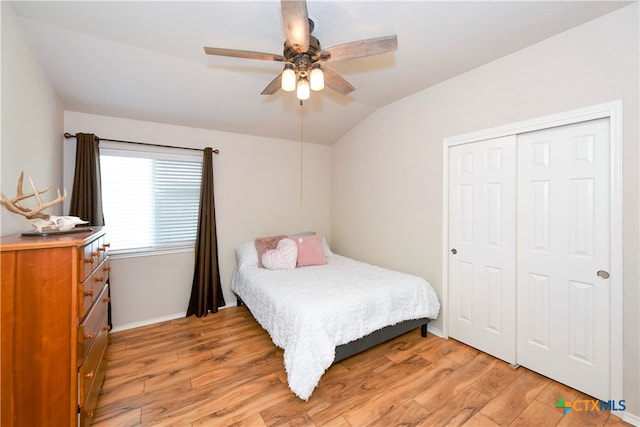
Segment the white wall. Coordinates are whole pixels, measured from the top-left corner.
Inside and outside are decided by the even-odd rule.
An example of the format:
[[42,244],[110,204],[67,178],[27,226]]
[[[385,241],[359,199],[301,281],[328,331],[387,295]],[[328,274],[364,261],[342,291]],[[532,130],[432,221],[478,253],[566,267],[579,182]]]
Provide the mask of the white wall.
[[[7,2],[0,2],[2,63],[1,74],[1,102],[0,189],[10,198],[16,195],[16,185],[21,170],[26,174],[23,188],[26,192],[31,189],[28,179],[30,175],[40,189],[52,184],[53,188],[42,197],[45,202],[56,197],[56,187],[62,188],[62,144],[58,136],[62,133],[63,117],[63,109],[57,95],[27,42],[16,14]],[[9,212],[4,208],[0,208],[0,235],[31,231],[32,227],[24,217]],[[59,215],[62,211],[62,205],[58,205],[46,211]]]
[[[230,289],[230,280],[235,264],[234,246],[261,236],[293,233],[305,230],[321,231],[330,241],[330,147],[321,145],[235,134],[216,131],[66,111],[64,115],[65,131],[74,134],[78,132],[94,133],[103,138],[147,142],[196,148],[210,147],[220,149],[220,155],[214,155],[214,181],[220,269],[224,296],[227,304],[235,304],[235,298]],[[187,309],[193,273],[193,251],[185,253],[128,258],[113,259],[111,276],[113,327],[119,329],[183,315]],[[65,141],[65,182],[72,183],[75,151],[75,139]],[[301,178],[301,153],[304,174]]]
[[[639,233],[639,177],[638,82],[639,78],[638,3],[605,16],[377,110],[332,146],[331,204],[332,249],[339,253],[419,275],[429,280],[441,295],[442,285],[442,184],[443,138],[622,99],[623,119],[623,182],[624,340],[624,395],[614,399],[626,399],[629,414],[640,415],[639,328],[640,286],[638,237]],[[441,328],[440,318],[433,326]]]

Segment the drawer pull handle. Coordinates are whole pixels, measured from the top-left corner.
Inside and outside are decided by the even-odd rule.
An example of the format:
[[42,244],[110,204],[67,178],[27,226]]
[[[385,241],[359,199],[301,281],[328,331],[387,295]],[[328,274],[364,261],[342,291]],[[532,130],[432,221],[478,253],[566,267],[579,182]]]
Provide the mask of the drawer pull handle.
[[94,295],[94,291],[92,290],[89,291],[84,293],[84,295],[88,297],[92,297]]
[[104,281],[104,277],[102,276],[98,276],[100,277],[96,277],[95,280],[97,282],[102,282]]
[[94,338],[94,334],[92,333],[88,333],[90,334],[85,335],[85,340],[90,340]]
[[93,257],[87,259],[86,258],[85,263],[93,264],[94,262]]
[[104,331],[108,331],[112,328],[108,325],[107,325],[102,328]]
[[104,299],[103,297],[103,302],[108,303],[111,301],[110,297],[105,297]]
[[84,414],[88,417],[93,417],[94,415],[94,411],[89,411]]
[[105,272],[109,272],[111,271],[111,267],[110,266],[106,266],[104,269]]
[[100,256],[100,252],[99,251],[95,251],[97,252],[92,253],[92,257],[98,257]]
[[85,378],[92,378],[94,376],[94,372],[93,370],[89,372],[90,373],[85,374]]
[[110,247],[110,243],[105,243],[103,246],[103,247],[108,248]]

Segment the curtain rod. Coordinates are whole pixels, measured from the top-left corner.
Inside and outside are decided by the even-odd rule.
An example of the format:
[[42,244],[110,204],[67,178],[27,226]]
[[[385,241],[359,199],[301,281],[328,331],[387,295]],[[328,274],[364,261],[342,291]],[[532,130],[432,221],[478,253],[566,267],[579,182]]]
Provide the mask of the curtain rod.
[[[104,138],[97,138],[100,140],[114,142],[134,144],[159,147],[180,149],[187,150],[204,151],[203,149],[186,147],[166,145],[150,143],[121,140],[110,139]],[[69,133],[65,131],[64,136],[67,139],[75,138],[76,136]],[[212,153],[219,154],[219,149],[214,149]]]

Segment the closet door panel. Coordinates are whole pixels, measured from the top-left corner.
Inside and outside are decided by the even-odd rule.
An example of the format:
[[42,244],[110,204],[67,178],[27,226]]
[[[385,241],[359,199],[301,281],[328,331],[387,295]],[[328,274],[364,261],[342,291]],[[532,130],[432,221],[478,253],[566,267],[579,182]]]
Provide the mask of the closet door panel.
[[449,254],[449,308],[450,336],[510,363],[515,363],[515,318],[516,289],[515,284],[515,192],[516,162],[515,136],[456,146],[449,148],[449,213],[449,241],[451,246]]
[[518,242],[517,253],[518,289],[518,356],[518,363],[600,399],[608,400],[609,390],[610,315],[609,310],[609,281],[598,276],[597,271],[609,271],[609,132],[608,119],[601,119],[518,135]]

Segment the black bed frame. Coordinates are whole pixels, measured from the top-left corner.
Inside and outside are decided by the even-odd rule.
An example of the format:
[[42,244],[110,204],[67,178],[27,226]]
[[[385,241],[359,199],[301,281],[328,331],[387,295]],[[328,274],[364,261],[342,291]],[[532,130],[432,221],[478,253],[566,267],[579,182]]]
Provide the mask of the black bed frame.
[[[374,346],[397,337],[419,327],[421,328],[421,337],[427,337],[427,332],[428,318],[417,319],[409,320],[393,325],[388,326],[373,332],[363,337],[345,344],[337,346],[335,350],[334,364],[351,356],[366,350]],[[239,307],[246,304],[242,301],[240,297],[236,296],[237,300],[237,306]],[[251,312],[250,308],[247,305],[247,309]]]

